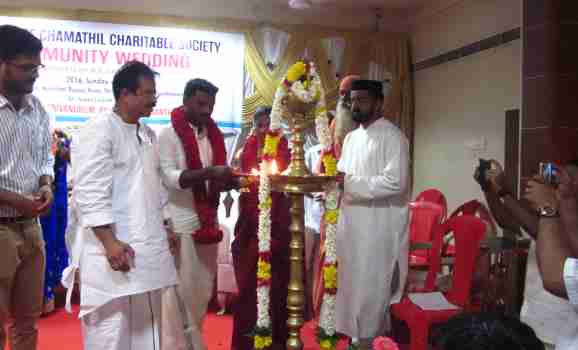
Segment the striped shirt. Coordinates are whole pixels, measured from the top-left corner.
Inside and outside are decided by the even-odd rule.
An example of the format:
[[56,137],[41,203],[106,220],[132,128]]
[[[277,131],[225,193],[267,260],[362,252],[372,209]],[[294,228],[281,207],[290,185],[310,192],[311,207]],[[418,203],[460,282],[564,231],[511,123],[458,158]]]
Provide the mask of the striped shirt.
[[[51,151],[51,144],[52,140],[50,126],[50,117],[38,99],[32,95],[26,95],[21,109],[17,111],[13,106],[4,96],[0,94],[0,191],[17,193],[30,196],[39,190],[39,178],[44,175],[53,176],[53,167],[54,161]],[[12,207],[0,206],[0,217],[14,217],[22,215]]]

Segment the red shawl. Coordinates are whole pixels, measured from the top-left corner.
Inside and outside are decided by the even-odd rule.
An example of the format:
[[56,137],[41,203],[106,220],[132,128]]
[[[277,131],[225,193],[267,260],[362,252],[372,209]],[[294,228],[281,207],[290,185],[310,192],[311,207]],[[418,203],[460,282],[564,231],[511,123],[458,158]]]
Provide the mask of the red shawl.
[[[219,203],[220,194],[214,183],[210,180],[208,192],[204,181],[195,184],[192,188],[194,205],[200,221],[201,227],[191,234],[196,243],[209,244],[221,242],[224,233],[220,230],[217,215],[217,210]],[[203,168],[195,133],[185,116],[184,107],[181,106],[173,110],[171,114],[171,123],[183,146],[187,162],[188,169],[193,170],[198,170]],[[226,152],[223,135],[214,121],[211,118],[205,127],[212,150],[213,158],[213,164],[208,166],[226,165]]]

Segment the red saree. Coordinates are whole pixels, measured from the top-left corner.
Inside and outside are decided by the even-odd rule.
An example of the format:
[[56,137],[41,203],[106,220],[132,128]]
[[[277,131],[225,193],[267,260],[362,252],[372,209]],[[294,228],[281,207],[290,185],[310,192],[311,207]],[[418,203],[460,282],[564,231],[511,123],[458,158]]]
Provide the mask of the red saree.
[[[257,235],[258,221],[258,207],[257,184],[248,192],[242,192],[239,199],[239,217],[234,230],[235,236],[232,248],[234,266],[239,292],[238,298],[233,309],[234,323],[232,341],[232,350],[253,350],[253,339],[248,334],[252,331],[256,322],[257,306],[257,297],[256,293],[257,277],[258,239]],[[271,235],[272,269],[271,293],[270,297],[271,305],[271,317],[273,332],[273,348],[280,346],[284,349],[287,338],[287,291],[289,280],[289,242],[290,238],[289,227],[290,218],[288,197],[282,193],[272,192],[272,207],[271,211],[272,227]],[[255,135],[250,135],[243,148],[240,158],[241,171],[248,174],[254,169],[258,169],[260,160],[259,149],[263,147]],[[286,169],[290,159],[288,144],[285,138],[280,139],[276,161],[279,171]]]

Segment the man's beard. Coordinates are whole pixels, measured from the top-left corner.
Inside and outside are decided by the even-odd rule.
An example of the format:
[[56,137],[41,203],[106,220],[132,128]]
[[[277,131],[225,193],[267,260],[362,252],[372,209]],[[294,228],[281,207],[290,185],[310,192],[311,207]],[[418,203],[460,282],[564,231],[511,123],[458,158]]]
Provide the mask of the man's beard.
[[352,118],[355,122],[360,123],[364,123],[370,120],[371,118],[371,114],[367,112],[355,111],[353,112],[352,113]]
[[342,98],[340,98],[337,105],[335,120],[335,134],[337,138],[342,139],[351,131],[356,127],[355,123],[352,118],[352,114],[349,108],[343,105]]
[[30,80],[25,81],[9,80],[4,82],[6,89],[9,94],[18,95],[23,95],[32,93],[34,84],[36,79],[32,79]]

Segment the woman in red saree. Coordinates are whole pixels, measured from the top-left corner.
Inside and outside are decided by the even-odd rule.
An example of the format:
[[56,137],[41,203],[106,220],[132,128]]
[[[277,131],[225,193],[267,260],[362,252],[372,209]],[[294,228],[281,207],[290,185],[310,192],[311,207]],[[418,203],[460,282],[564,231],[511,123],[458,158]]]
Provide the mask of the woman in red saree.
[[[257,233],[259,212],[258,207],[258,184],[254,182],[248,191],[242,192],[239,198],[239,217],[234,230],[235,237],[232,247],[233,261],[239,293],[238,298],[233,308],[234,323],[232,341],[232,350],[253,350],[253,338],[249,335],[255,326],[257,315],[257,297],[256,293],[257,283],[258,240]],[[289,280],[289,243],[290,239],[289,226],[290,221],[289,210],[290,203],[288,197],[284,193],[272,192],[271,224],[271,251],[272,279],[271,283],[270,308],[273,336],[273,349],[284,349],[287,338],[287,292]],[[240,169],[242,173],[250,173],[259,168],[266,133],[269,127],[271,107],[260,107],[255,113],[253,122],[254,128],[252,134],[248,137],[239,157]],[[289,165],[290,155],[287,141],[283,136],[278,146],[277,156],[275,160],[279,171],[283,171]]]

